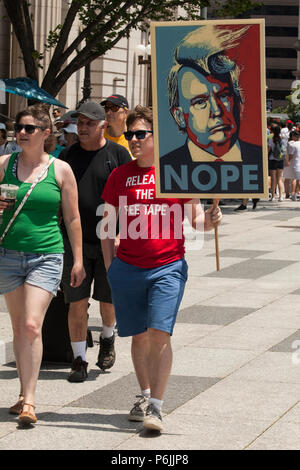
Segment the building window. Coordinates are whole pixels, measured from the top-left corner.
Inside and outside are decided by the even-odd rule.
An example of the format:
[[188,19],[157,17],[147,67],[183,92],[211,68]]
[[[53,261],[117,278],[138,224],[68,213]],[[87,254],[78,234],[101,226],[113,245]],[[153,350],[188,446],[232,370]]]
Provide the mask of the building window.
[[266,57],[273,58],[297,58],[297,54],[296,50],[287,48],[266,48]]
[[298,37],[298,28],[292,27],[273,26],[271,27],[266,27],[266,36],[270,36],[275,37],[273,36],[284,37]]
[[290,90],[267,90],[267,97],[268,99],[281,100],[285,101],[287,96],[290,94]]
[[292,16],[298,16],[298,10],[299,10],[298,6],[289,6],[283,5],[285,6],[275,5],[264,5],[260,7],[255,8],[253,12],[256,14],[267,16],[269,15]]
[[289,79],[293,80],[295,78],[292,72],[293,71],[288,70],[280,69],[273,70],[275,69],[267,69],[266,74],[266,78],[269,79]]

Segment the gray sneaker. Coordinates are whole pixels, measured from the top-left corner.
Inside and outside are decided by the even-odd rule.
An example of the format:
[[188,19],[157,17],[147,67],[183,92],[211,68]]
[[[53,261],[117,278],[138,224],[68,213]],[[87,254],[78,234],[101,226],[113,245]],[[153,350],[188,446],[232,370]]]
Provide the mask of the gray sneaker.
[[151,403],[147,407],[146,411],[146,415],[143,421],[143,427],[146,429],[158,431],[162,431],[163,428],[162,423],[162,417],[158,409]]
[[145,416],[146,416],[146,410],[149,404],[149,399],[145,397],[142,395],[137,395],[136,398],[140,399],[135,403],[128,416],[129,421],[143,421]]

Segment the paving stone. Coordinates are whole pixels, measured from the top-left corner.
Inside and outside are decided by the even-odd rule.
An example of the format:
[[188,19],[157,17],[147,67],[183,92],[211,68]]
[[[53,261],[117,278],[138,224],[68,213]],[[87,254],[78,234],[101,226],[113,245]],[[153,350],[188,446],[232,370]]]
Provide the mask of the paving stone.
[[223,277],[232,278],[257,279],[268,274],[273,273],[286,267],[294,263],[294,261],[272,260],[249,259],[225,268],[218,272],[217,271],[210,273],[206,274],[207,277]]
[[[225,257],[246,258],[253,258],[266,254],[270,253],[270,251],[260,250],[252,250],[232,249],[226,249],[228,250],[224,250],[220,251],[220,257]],[[207,256],[216,256],[213,254],[209,255]]]
[[[232,211],[241,201],[235,200],[222,207],[224,223],[219,227],[221,271],[216,273],[214,231],[205,234],[203,246],[198,250],[188,250],[186,255],[189,265],[189,278],[172,339],[174,360],[171,376],[164,399],[163,413],[164,431],[160,436],[142,432],[140,423],[130,423],[127,418],[139,389],[131,358],[131,338],[117,338],[116,344],[117,356],[116,365],[104,374],[95,366],[102,327],[99,311],[99,303],[93,300],[89,309],[89,323],[96,346],[86,352],[90,370],[88,380],[81,384],[71,384],[66,380],[70,367],[41,366],[36,397],[38,424],[25,431],[19,430],[16,418],[9,415],[6,410],[17,398],[19,391],[19,381],[14,363],[0,366],[0,450],[18,449],[139,450],[157,450],[212,449],[299,449],[300,395],[300,306],[297,295],[300,295],[300,256],[299,247],[300,207],[289,201],[273,204],[261,200],[256,211],[249,210],[242,214]],[[11,326],[3,296],[0,297],[0,362],[13,359]]]
[[281,210],[279,211],[273,210],[272,213],[267,214],[256,217],[256,219],[268,221],[279,220],[288,220],[294,218],[298,216],[296,211],[292,210]]
[[299,349],[300,345],[300,330],[299,330],[294,333],[286,338],[282,341],[271,348],[268,350],[271,352],[284,352],[295,353],[296,349]]
[[179,311],[177,318],[177,323],[196,323],[214,325],[226,325],[239,319],[255,311],[255,308],[250,308],[218,306],[210,306],[197,304]]
[[[129,374],[120,379],[75,401],[70,404],[71,407],[88,408],[115,409],[129,411],[136,400],[135,396],[140,393],[135,374]],[[205,377],[181,376],[171,375],[165,395],[164,400],[164,412],[169,413],[183,404],[209,388],[213,385],[218,382],[219,378]]]
[[[118,446],[117,450],[136,450],[141,451],[146,450],[150,450],[154,451],[158,449],[163,450],[176,450],[180,451],[185,450],[240,450],[244,448],[268,427],[268,421],[258,420],[239,420],[228,417],[225,420],[221,415],[208,416],[203,413],[202,416],[185,415],[175,416],[172,414],[163,418],[163,423],[165,431],[157,439],[151,438],[144,432],[138,433],[130,439]],[[181,422],[181,426],[177,423]]]
[[300,289],[298,289],[292,292],[291,293],[291,294],[296,295],[300,295]]
[[267,450],[285,451],[294,450],[292,451],[300,450],[300,430],[299,423],[284,423],[280,420],[270,427],[261,435],[250,444],[247,448],[249,450],[260,450],[269,451]]

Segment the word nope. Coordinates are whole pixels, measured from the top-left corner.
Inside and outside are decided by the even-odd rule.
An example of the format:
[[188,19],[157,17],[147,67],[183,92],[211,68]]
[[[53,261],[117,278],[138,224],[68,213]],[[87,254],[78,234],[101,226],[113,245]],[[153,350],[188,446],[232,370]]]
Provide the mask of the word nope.
[[240,190],[245,192],[250,191],[259,191],[259,172],[258,165],[254,164],[247,164],[241,165],[233,164],[220,164],[217,169],[208,164],[203,163],[198,165],[192,169],[187,164],[182,164],[179,168],[175,168],[170,165],[165,165],[164,172],[164,179],[163,184],[166,191],[175,192],[181,191],[192,192],[198,191],[201,192],[235,192],[238,185]]

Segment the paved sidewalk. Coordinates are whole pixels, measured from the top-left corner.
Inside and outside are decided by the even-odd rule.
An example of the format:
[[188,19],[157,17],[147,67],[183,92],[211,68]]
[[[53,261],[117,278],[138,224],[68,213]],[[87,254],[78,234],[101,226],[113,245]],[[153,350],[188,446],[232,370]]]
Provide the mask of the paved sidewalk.
[[[216,272],[214,237],[213,231],[206,235],[202,250],[188,251],[189,279],[173,336],[174,363],[164,405],[164,432],[160,435],[141,432],[141,425],[127,421],[127,414],[139,391],[130,358],[130,339],[117,338],[117,361],[111,372],[102,373],[95,365],[99,344],[88,350],[89,380],[82,384],[69,384],[66,379],[69,368],[44,365],[40,373],[36,398],[38,425],[25,431],[18,428],[17,419],[7,414],[7,408],[14,403],[19,393],[17,375],[13,360],[11,327],[3,300],[0,296],[0,421],[0,449],[105,449],[119,451],[132,450],[243,449],[300,449],[300,206],[300,202],[286,201],[282,203],[261,201],[256,210],[252,211],[250,202],[248,211],[234,212],[239,202],[228,201],[223,208],[224,219],[219,231],[221,272]],[[92,302],[89,313],[94,339],[98,342],[101,326],[96,302]]]

